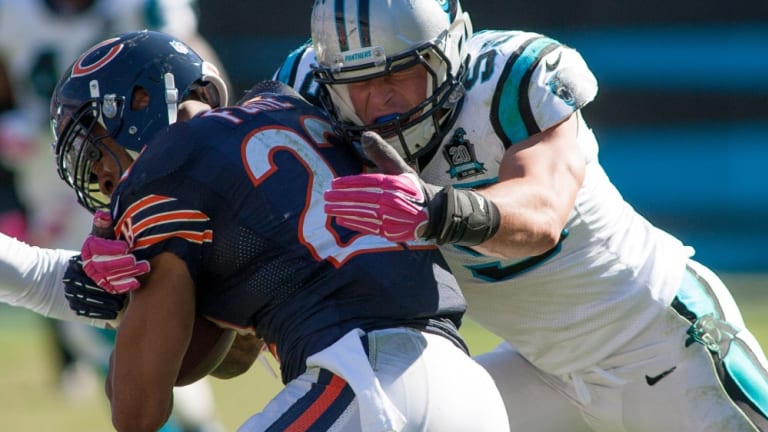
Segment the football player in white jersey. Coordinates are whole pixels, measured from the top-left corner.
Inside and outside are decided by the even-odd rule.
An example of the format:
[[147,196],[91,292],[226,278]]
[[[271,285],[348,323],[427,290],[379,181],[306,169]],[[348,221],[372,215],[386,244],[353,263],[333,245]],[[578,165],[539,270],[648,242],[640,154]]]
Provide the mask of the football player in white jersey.
[[[103,300],[109,302],[103,310],[108,315],[102,315],[93,313],[79,315],[74,312],[66,298],[66,293],[62,281],[69,264],[69,259],[79,252],[60,249],[49,249],[32,246],[19,240],[0,233],[0,302],[30,310],[43,316],[60,320],[78,321],[96,327],[117,326],[113,320],[122,308],[122,298],[115,296],[100,296]],[[99,302],[98,297],[93,297],[89,303],[95,305]],[[92,296],[99,296],[101,292],[94,287]],[[119,301],[120,305],[112,304]]]
[[[54,279],[63,275],[62,267],[53,273],[42,273],[44,281],[32,280],[38,273],[23,273],[23,285],[16,285],[19,268],[49,267],[67,258],[69,253],[31,248],[29,244],[43,247],[73,249],[79,248],[90,227],[91,216],[79,206],[51,167],[49,112],[50,95],[61,74],[87,47],[111,35],[142,28],[158,29],[174,35],[187,43],[211,62],[219,62],[211,48],[198,32],[194,0],[0,0],[0,67],[6,80],[0,79],[0,231],[30,244],[16,242],[10,238],[2,238],[1,244],[10,244],[2,253],[13,251],[18,254],[7,256],[14,261],[0,260],[0,266],[9,276],[3,278],[0,300],[26,307],[46,315],[68,318],[60,282]],[[72,396],[82,395],[88,381],[70,380],[82,375],[82,363],[99,368],[107,361],[109,355],[94,365],[89,359],[93,346],[103,345],[105,335],[94,328],[67,321],[50,321],[62,357],[61,388]],[[212,414],[209,423],[214,425],[212,391],[203,384],[200,388],[181,388],[180,393],[198,393],[200,411]],[[197,422],[197,413],[191,413],[190,422]]]
[[[713,272],[692,259],[693,250],[650,223],[625,202],[599,164],[597,140],[579,111],[597,95],[597,81],[578,52],[544,35],[520,31],[472,31],[471,21],[457,0],[420,0],[362,1],[317,0],[312,11],[312,42],[294,51],[274,76],[322,103],[334,118],[336,129],[357,147],[361,143],[386,174],[366,174],[337,179],[326,195],[326,212],[341,225],[396,241],[437,241],[457,278],[469,303],[468,316],[507,341],[495,350],[477,358],[492,373],[505,398],[512,431],[768,431],[768,375],[765,355],[747,328],[727,288]],[[410,166],[380,155],[393,147]]]

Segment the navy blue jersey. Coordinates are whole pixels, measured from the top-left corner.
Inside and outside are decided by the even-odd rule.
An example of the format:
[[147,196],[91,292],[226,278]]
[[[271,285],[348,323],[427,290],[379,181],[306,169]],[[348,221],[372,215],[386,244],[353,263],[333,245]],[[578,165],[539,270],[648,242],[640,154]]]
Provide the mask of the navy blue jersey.
[[323,113],[301,99],[285,96],[252,99],[241,106],[214,110],[185,123],[175,124],[147,146],[132,166],[111,200],[118,230],[140,260],[168,251],[184,259],[196,284],[199,311],[216,322],[240,329],[252,330],[274,347],[280,360],[284,383],[304,372],[306,357],[328,346],[354,327],[368,330],[396,326],[409,326],[445,335],[465,349],[456,329],[467,306],[456,282],[436,247],[422,243],[396,244],[374,236],[366,236],[335,226],[323,211],[323,192],[329,188],[332,177],[360,173],[363,165],[341,144],[332,142],[331,128]]

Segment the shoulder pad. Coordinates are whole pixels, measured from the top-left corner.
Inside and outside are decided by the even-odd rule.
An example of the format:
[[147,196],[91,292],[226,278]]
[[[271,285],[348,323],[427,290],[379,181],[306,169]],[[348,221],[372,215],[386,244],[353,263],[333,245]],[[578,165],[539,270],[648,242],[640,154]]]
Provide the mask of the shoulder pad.
[[493,86],[490,117],[495,131],[507,147],[555,125],[591,101],[597,92],[596,80],[579,53],[553,39],[536,33],[518,32],[497,32],[484,35],[483,47],[478,54],[493,58],[493,70],[488,81]]

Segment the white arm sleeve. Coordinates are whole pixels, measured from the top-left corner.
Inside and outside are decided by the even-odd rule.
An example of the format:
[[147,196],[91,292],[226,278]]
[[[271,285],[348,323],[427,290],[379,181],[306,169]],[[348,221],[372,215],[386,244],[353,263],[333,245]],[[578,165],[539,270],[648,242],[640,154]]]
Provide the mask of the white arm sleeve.
[[62,279],[68,264],[68,259],[78,252],[58,249],[47,249],[32,246],[0,233],[0,302],[28,309],[46,317],[70,321],[76,321],[99,327],[104,327],[111,322],[103,320],[96,320],[76,315],[70,308],[66,299]]

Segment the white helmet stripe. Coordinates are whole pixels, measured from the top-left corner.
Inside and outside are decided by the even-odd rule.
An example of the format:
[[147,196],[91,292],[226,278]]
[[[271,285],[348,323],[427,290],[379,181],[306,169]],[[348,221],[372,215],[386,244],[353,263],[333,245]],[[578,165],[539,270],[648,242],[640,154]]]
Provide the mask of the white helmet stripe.
[[338,35],[339,49],[340,52],[344,52],[349,50],[349,46],[345,22],[345,0],[336,0],[335,3],[336,30]]
[[360,41],[362,47],[371,47],[370,19],[370,0],[358,0],[358,5],[359,11],[358,15],[359,23],[358,21],[359,29]]
[[[370,15],[370,0],[356,0],[358,1],[335,0],[335,7],[336,31],[337,32],[340,52],[358,49],[371,46]],[[347,25],[356,21],[357,26],[350,29],[346,27]],[[357,17],[354,19],[346,17]]]

